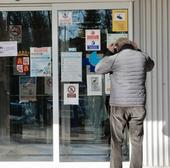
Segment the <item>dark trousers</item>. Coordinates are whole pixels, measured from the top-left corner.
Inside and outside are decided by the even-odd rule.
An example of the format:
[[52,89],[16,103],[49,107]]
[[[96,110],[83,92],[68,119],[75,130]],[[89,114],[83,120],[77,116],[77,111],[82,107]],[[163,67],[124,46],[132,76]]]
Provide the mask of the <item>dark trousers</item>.
[[126,126],[128,127],[130,140],[131,144],[131,151],[130,164],[130,168],[142,168],[142,164],[143,160],[142,156],[143,154],[142,148],[143,140],[143,122],[145,118],[146,114],[146,112],[145,107],[141,106],[129,107],[113,107],[112,105],[111,110],[110,116],[111,142],[111,153],[110,164],[110,168],[122,168],[122,146],[124,135],[124,131]]

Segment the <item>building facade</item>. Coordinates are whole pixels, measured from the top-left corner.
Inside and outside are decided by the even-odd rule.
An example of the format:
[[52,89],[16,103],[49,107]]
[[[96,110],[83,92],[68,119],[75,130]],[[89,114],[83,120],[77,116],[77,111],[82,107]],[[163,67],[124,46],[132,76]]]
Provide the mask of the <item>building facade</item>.
[[[170,12],[169,14],[170,2],[166,0],[108,0],[104,2],[101,0],[88,0],[85,2],[81,0],[1,0],[0,5],[0,110],[0,167],[18,167],[26,168],[30,167],[53,168],[66,168],[70,167],[79,168],[93,167],[98,168],[109,168],[110,143],[109,124],[108,120],[109,114],[108,104],[109,90],[109,76],[102,76],[94,73],[94,68],[96,64],[103,56],[108,45],[119,37],[127,37],[136,42],[141,50],[147,52],[155,60],[155,68],[147,77],[147,115],[144,128],[144,167],[153,168],[166,168],[170,167],[170,131],[169,126],[170,116],[169,112],[170,92],[169,88],[170,80],[169,64],[170,32]],[[127,131],[125,133],[125,140],[122,147],[123,155],[123,163],[124,167],[128,167],[130,158],[130,145]]]

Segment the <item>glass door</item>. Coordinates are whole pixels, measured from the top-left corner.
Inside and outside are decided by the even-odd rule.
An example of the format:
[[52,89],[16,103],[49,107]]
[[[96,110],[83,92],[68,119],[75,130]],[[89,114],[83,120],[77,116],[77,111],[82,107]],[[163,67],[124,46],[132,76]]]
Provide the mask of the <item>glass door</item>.
[[[17,10],[15,11],[1,11],[0,14],[0,85],[0,141],[0,161],[30,162],[41,161],[52,161],[53,157],[52,118],[53,120],[52,107],[52,88],[51,57],[52,34],[51,15],[52,12],[48,10],[35,10],[21,11]],[[45,70],[45,64],[44,60],[47,60],[49,67]]]
[[[101,75],[95,74],[94,69],[98,61],[104,56],[107,47],[110,43],[115,41],[118,37],[127,37],[132,40],[132,32],[131,3],[127,2],[128,3],[99,3],[67,5],[54,6],[54,19],[58,21],[54,27],[57,39],[54,43],[56,46],[53,51],[57,54],[55,61],[54,73],[58,82],[54,86],[54,90],[57,85],[59,89],[57,97],[59,103],[54,107],[58,112],[58,123],[56,127],[59,136],[57,141],[58,153],[58,162],[60,163],[60,167],[66,167],[74,163],[78,165],[87,165],[89,166],[97,162],[100,166],[103,165],[108,166],[110,158],[110,145],[109,102],[109,92],[110,84],[108,75]],[[129,145],[128,136],[125,132],[125,140],[122,149],[122,156],[125,163],[129,161]]]

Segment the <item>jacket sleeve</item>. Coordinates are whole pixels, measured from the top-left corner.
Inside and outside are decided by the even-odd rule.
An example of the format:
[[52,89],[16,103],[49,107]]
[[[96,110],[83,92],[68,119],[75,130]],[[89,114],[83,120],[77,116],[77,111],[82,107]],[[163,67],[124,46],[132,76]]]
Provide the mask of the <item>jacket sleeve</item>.
[[109,73],[112,71],[112,67],[115,59],[116,54],[112,56],[109,56],[111,57],[106,56],[101,60],[99,62],[95,67],[95,72],[100,74],[104,74]]
[[154,62],[151,57],[150,58],[147,54],[146,56],[145,54],[147,62],[146,65],[146,71],[148,72],[152,70],[154,66]]

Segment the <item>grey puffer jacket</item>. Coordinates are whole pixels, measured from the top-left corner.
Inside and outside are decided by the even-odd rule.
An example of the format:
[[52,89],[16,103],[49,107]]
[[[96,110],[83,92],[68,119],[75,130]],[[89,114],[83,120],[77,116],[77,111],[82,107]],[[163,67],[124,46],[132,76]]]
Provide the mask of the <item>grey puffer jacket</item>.
[[154,66],[154,63],[152,59],[145,53],[135,50],[130,49],[126,49],[114,55],[107,57],[107,56],[102,59],[96,66],[95,68],[95,72],[100,74],[104,74],[112,72],[110,78],[111,76],[111,86],[110,101],[110,105],[113,106],[141,106],[145,105],[146,93],[145,83],[146,79],[146,73],[147,71],[151,71]]

